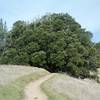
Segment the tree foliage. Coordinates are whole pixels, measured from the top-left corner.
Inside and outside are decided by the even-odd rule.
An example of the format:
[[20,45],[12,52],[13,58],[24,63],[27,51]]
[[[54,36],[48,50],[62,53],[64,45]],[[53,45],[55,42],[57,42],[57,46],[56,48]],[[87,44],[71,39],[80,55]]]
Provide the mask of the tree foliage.
[[23,21],[19,21],[15,22],[9,36],[8,35],[7,43],[5,49],[2,54],[0,60],[1,63],[8,64],[19,64],[36,66],[44,68],[52,72],[66,72],[76,77],[82,77],[80,78],[89,77],[90,75],[90,71],[96,71],[97,65],[97,54],[96,56],[97,51],[93,43],[91,42],[92,34],[91,32],[84,30],[86,29],[81,28],[81,25],[74,20],[69,14],[62,14],[64,13],[57,14],[53,13],[55,14],[51,14],[43,16],[42,18],[35,21],[29,24]]
[[6,38],[7,34],[7,29],[6,22],[2,22],[4,21],[1,19],[0,20],[0,51],[2,51],[5,45]]
[[95,44],[95,45],[97,52],[97,61],[96,59],[97,63],[97,67],[100,68],[100,42],[98,43]]

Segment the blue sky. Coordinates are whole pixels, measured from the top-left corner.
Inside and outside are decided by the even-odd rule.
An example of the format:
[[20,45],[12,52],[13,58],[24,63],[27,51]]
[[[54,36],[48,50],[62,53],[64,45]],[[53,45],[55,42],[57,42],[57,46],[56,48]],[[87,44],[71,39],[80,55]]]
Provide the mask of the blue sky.
[[18,20],[23,20],[31,22],[33,20],[39,17],[40,17],[45,14],[50,13],[56,12],[57,13],[62,12],[66,13],[67,12],[72,16],[81,24],[83,28],[85,28],[93,33],[94,36],[92,40],[96,42],[100,41],[100,12],[99,14],[100,6],[100,0],[0,0],[0,18],[4,18],[2,19],[7,21],[7,24],[10,29],[11,28],[13,23]]

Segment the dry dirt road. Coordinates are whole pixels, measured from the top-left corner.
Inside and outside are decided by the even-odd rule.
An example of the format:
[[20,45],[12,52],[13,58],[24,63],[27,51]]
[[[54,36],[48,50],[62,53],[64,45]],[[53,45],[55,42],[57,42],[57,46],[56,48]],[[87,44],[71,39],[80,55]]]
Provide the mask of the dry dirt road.
[[46,76],[45,76],[41,78],[40,79],[30,83],[26,86],[25,91],[25,100],[48,100],[48,98],[45,94],[44,91],[43,93],[40,87],[41,84],[53,76],[53,74],[51,74]]

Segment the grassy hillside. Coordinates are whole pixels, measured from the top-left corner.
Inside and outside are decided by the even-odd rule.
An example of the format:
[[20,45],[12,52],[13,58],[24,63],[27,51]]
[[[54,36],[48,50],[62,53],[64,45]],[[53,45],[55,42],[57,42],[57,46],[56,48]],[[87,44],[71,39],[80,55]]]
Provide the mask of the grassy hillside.
[[24,100],[24,89],[27,83],[32,82],[30,81],[36,80],[45,75],[49,74],[50,73],[45,70],[38,68],[36,68],[32,67],[34,68],[29,67],[15,66],[10,66],[10,64],[7,68],[7,66],[0,66],[0,76],[4,76],[5,77],[0,77],[0,100]]
[[[54,74],[54,76],[47,81],[42,84],[41,87],[42,89],[48,97],[49,100],[100,100],[100,84],[99,84],[93,80],[86,79],[82,80],[83,79],[78,79],[71,77],[67,75],[61,74]],[[43,76],[44,76],[50,73],[45,70],[40,68],[32,67],[21,66],[17,66],[7,65],[9,66],[4,65],[0,66],[0,100],[24,100],[24,90],[26,86],[29,82],[37,80]],[[99,77],[100,75],[100,68],[98,71]]]
[[58,74],[55,74],[54,77],[53,77],[47,81],[42,84],[41,87],[44,92],[45,92],[49,99],[50,100],[72,100],[66,95],[65,95],[62,93],[57,92],[52,86],[54,80],[57,81],[55,79],[57,78]]
[[55,77],[52,78],[48,81],[43,84],[41,85],[43,86],[41,86],[44,92],[47,93],[48,97],[49,95],[49,100],[100,100],[100,84],[99,84],[96,82],[92,80],[87,79],[81,80],[83,79],[78,79],[74,78],[61,74],[55,74]]

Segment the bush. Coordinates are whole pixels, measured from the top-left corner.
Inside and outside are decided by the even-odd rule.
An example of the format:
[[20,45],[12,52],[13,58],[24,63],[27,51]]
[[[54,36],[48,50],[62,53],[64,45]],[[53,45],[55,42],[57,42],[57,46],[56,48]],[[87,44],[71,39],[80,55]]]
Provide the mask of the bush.
[[22,21],[18,21],[15,23],[14,24],[9,36],[10,38],[6,41],[9,41],[3,51],[0,58],[0,63],[3,64],[21,64],[26,65],[28,64],[34,66],[45,68],[50,71],[53,72],[60,72],[60,71],[69,73],[69,74],[74,76],[75,77],[80,77],[82,78],[89,77],[90,71],[96,71],[97,64],[99,61],[99,55],[97,58],[97,51],[94,46],[94,45],[91,41],[92,33],[87,31],[84,29],[82,29],[80,24],[75,21],[70,15],[61,13],[59,14],[54,14],[56,13],[50,15],[46,15],[36,21],[31,23],[32,24],[26,24],[28,23]]
[[44,51],[38,51],[40,52],[36,52],[32,54],[31,55],[31,64],[35,66],[42,67],[46,65],[46,53]]

